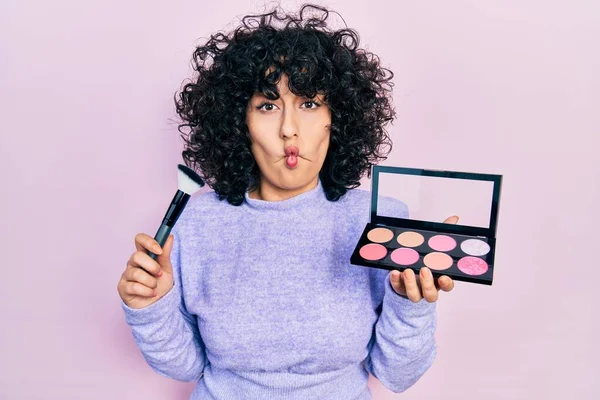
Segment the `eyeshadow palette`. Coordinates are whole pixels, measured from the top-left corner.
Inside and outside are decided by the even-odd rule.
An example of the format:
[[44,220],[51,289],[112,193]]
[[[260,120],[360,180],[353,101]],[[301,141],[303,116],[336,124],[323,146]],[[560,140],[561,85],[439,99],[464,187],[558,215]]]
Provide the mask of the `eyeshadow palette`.
[[[385,166],[374,166],[372,172],[371,220],[366,226],[351,258],[351,263],[355,265],[401,271],[409,267],[417,273],[424,266],[429,267],[435,277],[446,275],[456,280],[491,285],[493,280],[495,248],[496,240],[495,235],[502,177],[498,175],[416,169]],[[445,224],[443,219],[455,215],[459,217],[458,224]]]

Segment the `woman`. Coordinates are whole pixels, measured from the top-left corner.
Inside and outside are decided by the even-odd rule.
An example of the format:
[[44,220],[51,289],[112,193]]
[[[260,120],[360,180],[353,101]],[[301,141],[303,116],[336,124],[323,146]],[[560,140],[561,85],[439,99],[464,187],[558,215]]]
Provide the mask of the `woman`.
[[[277,10],[257,17],[244,17],[241,26],[229,35],[216,34],[194,53],[198,80],[185,86],[176,103],[179,114],[189,129],[183,156],[189,166],[196,167],[213,191],[192,198],[162,250],[150,235],[138,234],[135,239],[136,252],[132,255],[118,285],[126,319],[147,362],[159,374],[183,381],[198,381],[192,399],[371,399],[367,384],[369,371],[395,393],[406,390],[429,368],[435,356],[435,303],[439,290],[452,291],[453,281],[444,276],[435,283],[430,271],[423,267],[418,278],[409,268],[402,273],[350,265],[350,256],[368,219],[369,193],[355,188],[373,163],[385,158],[385,148],[391,145],[384,127],[395,116],[390,101],[391,75],[372,54],[358,48],[358,36],[350,29],[332,31],[326,27],[327,9],[305,4],[297,15],[280,15]],[[405,216],[407,211],[403,203],[386,198],[379,206],[389,215]],[[156,263],[146,253],[147,249],[160,255]],[[312,10],[322,13],[313,17],[307,13]]]

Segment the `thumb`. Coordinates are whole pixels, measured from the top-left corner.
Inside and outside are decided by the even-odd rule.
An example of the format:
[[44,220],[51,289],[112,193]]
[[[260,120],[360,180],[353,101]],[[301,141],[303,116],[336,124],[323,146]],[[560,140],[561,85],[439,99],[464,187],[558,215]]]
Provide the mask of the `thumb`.
[[459,217],[455,215],[450,217],[449,217],[444,220],[443,223],[452,224],[456,224],[458,222],[459,218]]
[[164,271],[172,274],[173,272],[172,265],[170,259],[170,255],[173,245],[174,237],[171,233],[167,239],[164,244],[162,249],[163,249],[162,253],[158,256],[157,261],[161,267]]

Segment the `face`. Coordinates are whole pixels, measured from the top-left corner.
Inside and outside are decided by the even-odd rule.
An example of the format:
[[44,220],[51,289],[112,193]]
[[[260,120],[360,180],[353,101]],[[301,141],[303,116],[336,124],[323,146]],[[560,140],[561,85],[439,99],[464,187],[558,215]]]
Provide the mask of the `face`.
[[319,95],[312,99],[295,95],[288,89],[288,77],[282,74],[277,86],[280,98],[276,100],[269,100],[261,94],[255,94],[248,103],[246,119],[251,139],[251,150],[259,167],[261,175],[260,190],[267,191],[281,199],[293,196],[315,187],[329,146],[331,117],[330,108],[324,101],[324,95]]

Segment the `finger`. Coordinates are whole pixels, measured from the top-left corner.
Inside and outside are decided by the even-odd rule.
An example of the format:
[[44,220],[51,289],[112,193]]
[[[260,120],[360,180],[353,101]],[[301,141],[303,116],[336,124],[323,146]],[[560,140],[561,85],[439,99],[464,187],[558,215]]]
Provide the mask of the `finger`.
[[438,297],[438,291],[436,287],[435,288],[435,283],[434,278],[429,268],[423,267],[420,271],[419,276],[420,274],[420,283],[423,296],[429,303],[437,301]]
[[402,275],[400,271],[396,270],[392,270],[390,273],[390,281],[393,288],[396,292],[397,294],[401,295],[405,295],[406,292],[404,286],[403,282],[401,278]]
[[128,281],[134,282],[138,282],[150,288],[155,289],[158,284],[158,280],[153,276],[144,270],[138,267],[133,267],[135,268],[130,268],[126,270],[124,274],[124,278]]
[[138,282],[128,282],[125,286],[125,293],[129,295],[133,295],[143,297],[154,297],[157,292],[153,289],[146,286]]
[[128,263],[128,267],[139,267],[156,276],[161,276],[162,274],[161,267],[158,262],[154,260],[146,253],[142,251],[138,251],[133,253]]
[[450,292],[454,287],[454,282],[450,277],[446,276],[440,276],[437,281],[437,285],[442,291],[446,292]]
[[458,222],[459,218],[458,216],[451,216],[444,220],[443,223],[452,224],[456,224]]
[[422,298],[418,283],[414,271],[408,267],[403,273],[403,279],[407,297],[414,302],[419,302]]
[[162,252],[162,249],[157,241],[150,236],[144,233],[138,233],[135,237],[135,246],[137,251],[145,252],[149,250],[150,251],[159,256]]
[[173,246],[174,240],[174,236],[171,234],[164,243],[161,254],[158,256],[157,261],[160,265],[163,270],[167,272],[172,273],[172,267],[170,259],[170,254]]

